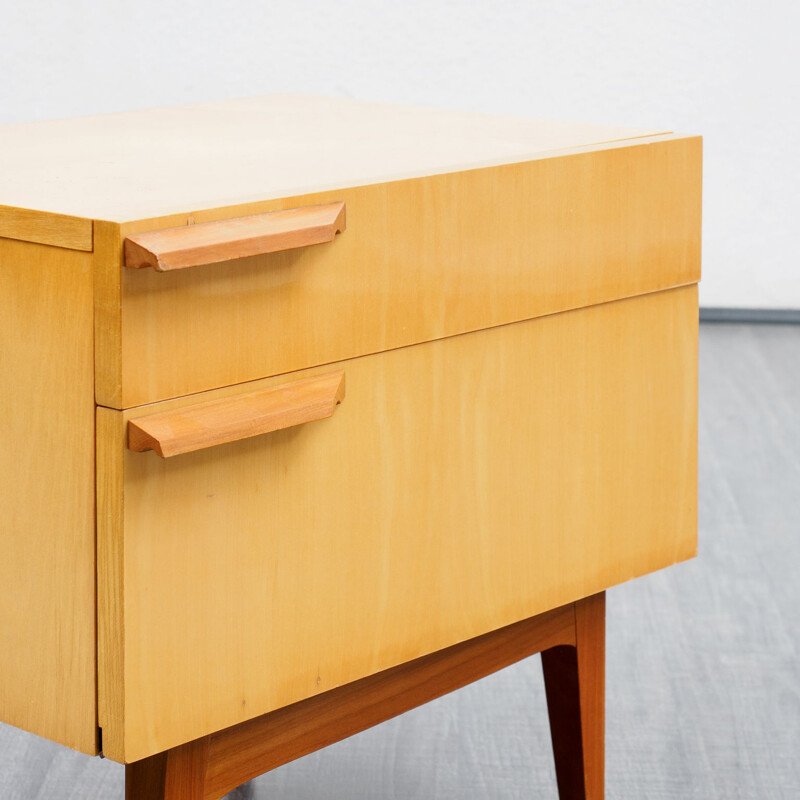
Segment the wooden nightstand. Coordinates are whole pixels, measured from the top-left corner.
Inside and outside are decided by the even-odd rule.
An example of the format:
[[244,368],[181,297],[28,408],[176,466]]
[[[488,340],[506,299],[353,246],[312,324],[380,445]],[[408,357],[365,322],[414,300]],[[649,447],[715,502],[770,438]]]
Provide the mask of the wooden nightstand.
[[0,719],[81,751],[127,763],[127,798],[218,798],[246,779],[422,703],[535,652],[542,651],[561,798],[603,797],[604,590],[696,554],[697,283],[700,272],[701,139],[662,132],[506,118],[311,97],[277,96],[0,128],[0,641]]

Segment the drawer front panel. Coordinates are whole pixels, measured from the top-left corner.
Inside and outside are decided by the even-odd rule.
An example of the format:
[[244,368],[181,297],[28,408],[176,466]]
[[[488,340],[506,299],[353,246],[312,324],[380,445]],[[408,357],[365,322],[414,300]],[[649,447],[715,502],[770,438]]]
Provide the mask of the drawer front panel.
[[122,230],[97,224],[98,274],[98,403],[111,407],[125,408],[566,310],[694,282],[699,278],[701,141],[697,138],[662,137],[645,144],[620,146],[502,166],[354,188],[194,214],[191,221],[198,223],[283,209],[345,202],[347,227],[329,243],[167,272],[121,267],[122,237],[187,223],[186,217],[126,225]]
[[[121,761],[139,758],[568,602],[693,555],[696,547],[696,397],[697,293],[691,286],[481,331],[126,412],[98,409],[100,649],[100,718],[106,755]],[[344,370],[347,388],[335,413],[327,418],[168,458],[127,449],[127,421],[155,415],[163,423],[169,412],[337,371]]]

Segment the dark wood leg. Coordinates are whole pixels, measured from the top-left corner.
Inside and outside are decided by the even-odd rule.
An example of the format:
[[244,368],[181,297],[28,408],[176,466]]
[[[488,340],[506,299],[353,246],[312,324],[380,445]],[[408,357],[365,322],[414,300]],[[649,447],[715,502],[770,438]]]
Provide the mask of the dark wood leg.
[[604,698],[605,676],[605,594],[601,593],[575,604],[575,646],[561,645],[542,652],[542,662],[560,800],[604,800]]
[[205,737],[126,766],[125,780],[126,800],[203,800],[206,796],[206,776],[208,763],[210,738]]

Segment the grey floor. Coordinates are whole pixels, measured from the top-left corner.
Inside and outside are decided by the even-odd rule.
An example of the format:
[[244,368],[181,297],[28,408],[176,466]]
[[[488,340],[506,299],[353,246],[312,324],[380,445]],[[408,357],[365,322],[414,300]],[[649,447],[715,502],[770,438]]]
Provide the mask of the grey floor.
[[[700,494],[700,558],[611,590],[608,596],[607,689],[607,796],[612,799],[800,798],[800,404],[800,325],[744,325],[704,324],[701,329]],[[434,800],[473,798],[556,798],[539,656],[436,702],[264,776],[229,795],[229,799]],[[118,764],[82,756],[12,728],[0,726],[0,799],[5,800],[122,800],[123,770]]]

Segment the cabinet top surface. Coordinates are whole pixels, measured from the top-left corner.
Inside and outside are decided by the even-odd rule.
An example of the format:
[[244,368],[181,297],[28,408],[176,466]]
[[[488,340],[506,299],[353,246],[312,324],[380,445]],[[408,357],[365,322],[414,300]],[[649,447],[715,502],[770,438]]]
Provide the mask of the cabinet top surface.
[[120,222],[441,173],[530,160],[545,153],[669,133],[665,131],[520,118],[301,95],[268,96],[71,119],[0,126],[0,205]]

